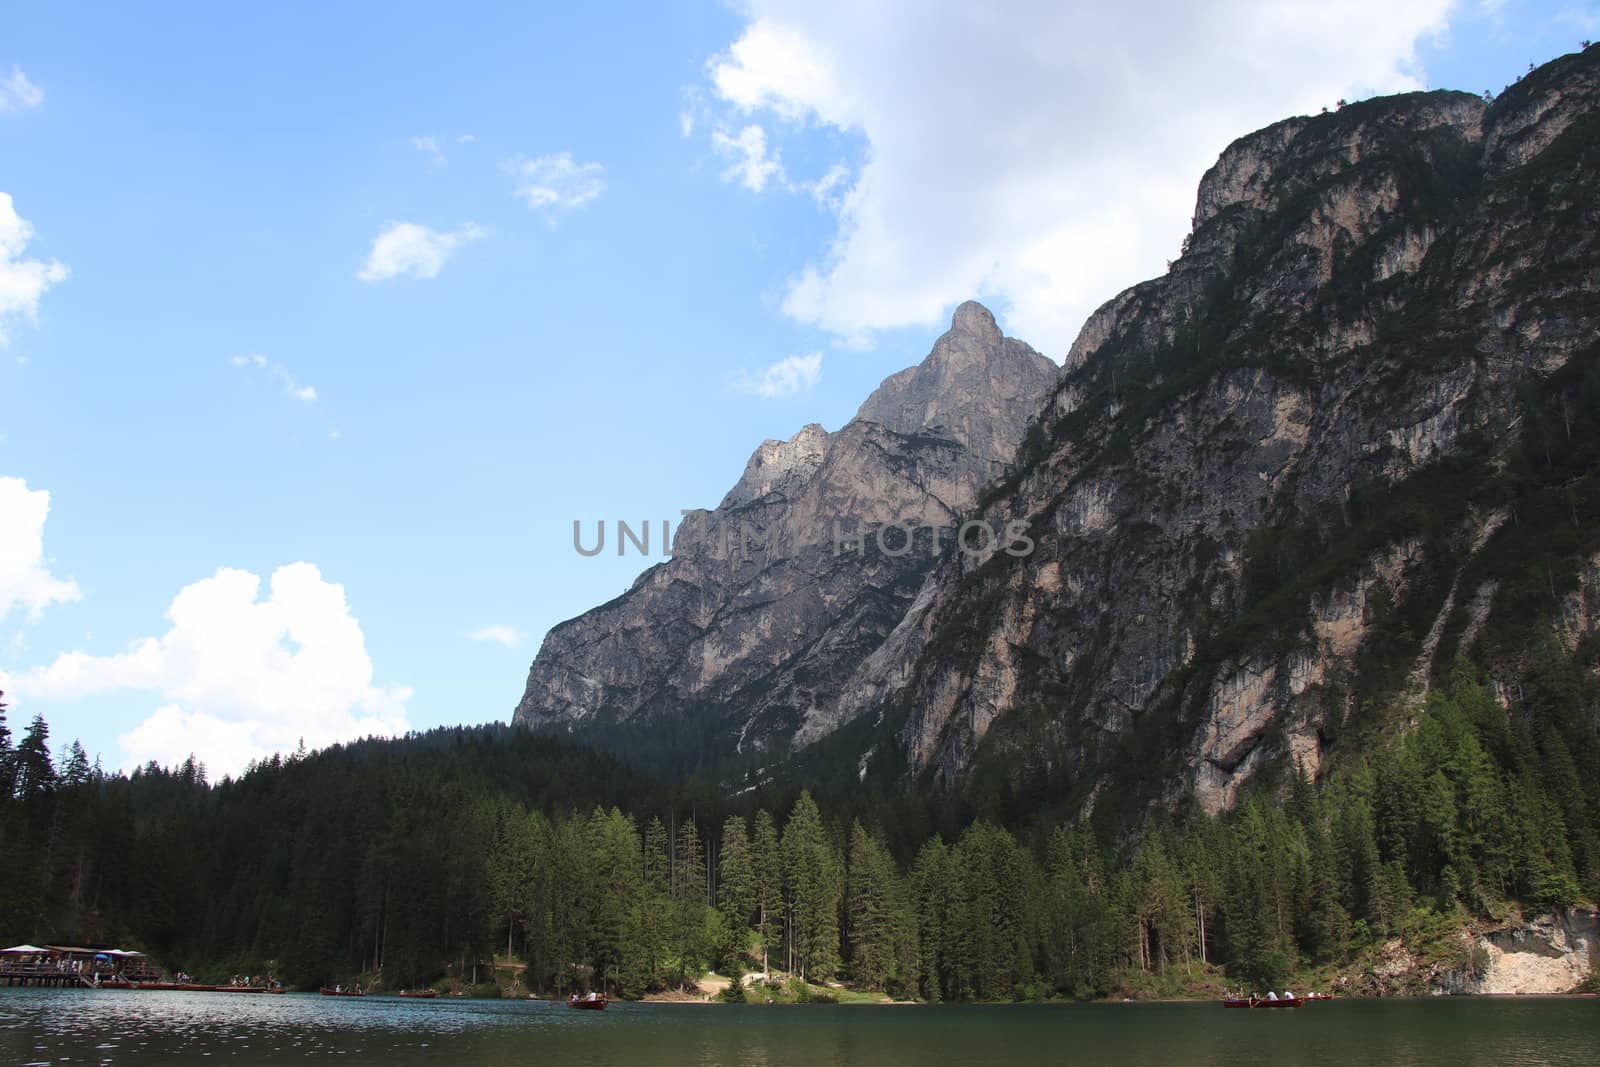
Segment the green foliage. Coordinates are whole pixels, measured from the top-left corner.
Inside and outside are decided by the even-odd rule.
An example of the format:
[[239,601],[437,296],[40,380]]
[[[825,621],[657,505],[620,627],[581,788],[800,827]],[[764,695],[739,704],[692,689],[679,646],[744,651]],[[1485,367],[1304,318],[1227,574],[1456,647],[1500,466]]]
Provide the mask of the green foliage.
[[[1600,744],[1593,729],[1600,691],[1576,659],[1547,641],[1507,701],[1465,660],[1449,666],[1411,728],[1380,737],[1365,755],[1319,786],[1298,770],[1260,787],[1219,818],[1148,819],[1135,835],[1098,836],[1089,826],[1005,827],[980,819],[900,853],[874,819],[829,817],[811,794],[800,792],[781,821],[768,806],[696,816],[699,804],[619,771],[611,761],[517,731],[450,731],[276,760],[212,785],[198,763],[105,776],[72,744],[57,766],[48,759],[48,725],[36,720],[19,746],[0,753],[33,761],[0,799],[0,836],[23,876],[0,887],[0,932],[15,940],[66,939],[134,944],[194,973],[269,971],[305,985],[362,974],[388,988],[468,976],[497,951],[526,961],[525,985],[548,993],[593,987],[632,997],[687,984],[711,967],[731,975],[759,967],[775,984],[756,987],[761,999],[816,1001],[837,997],[829,982],[932,1001],[1073,998],[1210,989],[1219,981],[1275,989],[1294,976],[1355,964],[1389,937],[1447,955],[1466,917],[1585,903],[1600,896]],[[587,811],[543,794],[550,780],[564,782]]]

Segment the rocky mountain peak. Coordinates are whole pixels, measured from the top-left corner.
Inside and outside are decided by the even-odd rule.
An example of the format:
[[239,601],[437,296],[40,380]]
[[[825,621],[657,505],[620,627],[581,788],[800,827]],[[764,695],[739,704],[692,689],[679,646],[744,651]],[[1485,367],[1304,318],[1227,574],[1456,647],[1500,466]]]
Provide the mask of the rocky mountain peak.
[[924,362],[889,377],[862,405],[856,417],[906,435],[930,434],[950,437],[992,462],[1010,462],[1016,445],[1009,432],[996,435],[994,427],[1024,423],[1036,413],[1040,395],[1052,385],[1060,368],[1023,342],[1003,335],[991,311],[976,301],[966,301],[955,310],[950,329],[936,341]]
[[1001,332],[993,315],[985,306],[975,300],[968,300],[958,306],[953,315],[951,332],[971,335],[989,344],[997,344],[1002,338]]
[[810,423],[786,440],[768,439],[761,444],[751,456],[739,481],[720,504],[722,508],[734,507],[763,497],[770,493],[803,484],[821,464],[830,435],[820,424]]
[[[938,560],[930,527],[953,527],[973,509],[979,490],[1008,469],[1025,431],[1053,387],[1058,368],[1024,343],[1004,337],[990,311],[967,301],[921,363],[887,378],[846,426],[833,433],[811,423],[786,440],[766,440],[755,449],[737,483],[714,511],[690,511],[677,528],[672,559],[644,572],[625,595],[551,630],[532,666],[515,721],[546,729],[579,732],[660,766],[681,757],[685,768],[763,758],[832,729],[839,688],[904,614],[923,575]],[[919,529],[917,545],[881,550],[874,531],[895,523]],[[689,753],[668,750],[688,737],[706,742]],[[843,552],[835,545],[843,530],[859,547]]]

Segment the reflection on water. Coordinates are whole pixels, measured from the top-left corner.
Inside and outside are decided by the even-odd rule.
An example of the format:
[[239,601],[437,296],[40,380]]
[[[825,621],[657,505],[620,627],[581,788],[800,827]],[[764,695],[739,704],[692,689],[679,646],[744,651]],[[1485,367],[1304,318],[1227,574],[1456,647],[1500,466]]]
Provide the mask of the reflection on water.
[[0,1061],[7,1064],[196,1062],[226,1058],[238,1063],[287,1062],[320,1056],[341,1056],[346,1063],[431,1064],[470,1058],[477,1065],[523,1064],[544,1059],[597,1065],[658,1063],[752,1067],[905,1063],[928,1064],[1125,1064],[1328,1065],[1332,1067],[1600,1063],[1600,1001],[1571,999],[1347,1001],[1274,1012],[1225,1011],[1211,1004],[892,1007],[638,1005],[614,1002],[604,1013],[572,1011],[560,1003],[139,992],[0,989]]

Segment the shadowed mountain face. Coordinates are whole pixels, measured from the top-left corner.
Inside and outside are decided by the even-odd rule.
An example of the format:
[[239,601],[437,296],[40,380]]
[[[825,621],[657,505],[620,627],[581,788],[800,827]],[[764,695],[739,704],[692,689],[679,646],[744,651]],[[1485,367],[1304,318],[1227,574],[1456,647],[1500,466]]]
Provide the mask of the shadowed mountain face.
[[[927,572],[970,511],[982,487],[1003,476],[1029,423],[1053,387],[1058,367],[1021,342],[1003,337],[989,311],[970,301],[957,309],[952,325],[923,362],[887,379],[846,426],[832,434],[812,424],[788,440],[763,442],[718,508],[686,514],[673,537],[673,559],[644,572],[625,595],[550,631],[533,665],[514,720],[544,729],[576,732],[650,762],[680,769],[754,762],[830,730],[840,688],[904,613]],[[980,547],[984,532],[968,530],[968,543]]]
[[[805,748],[785,772],[976,783],[1002,806],[1137,811],[1154,799],[1222,810],[1263,770],[1303,765],[1311,774],[1416,719],[1439,675],[1468,659],[1509,693],[1541,654],[1575,655],[1593,668],[1600,639],[1600,48],[1543,66],[1494,102],[1447,91],[1374,99],[1319,117],[1289,119],[1234,142],[1200,183],[1192,233],[1168,274],[1120,293],[1089,319],[1060,370],[998,331],[983,308],[964,304],[924,364],[888,379],[837,434],[809,426],[789,441],[764,443],[719,509],[689,515],[676,536],[674,560],[645,573],[625,596],[552,631],[532,668],[517,721],[586,735],[658,768],[753,768]],[[1027,551],[966,552],[921,530],[908,553],[836,551],[835,536],[898,521],[948,526],[964,519],[1026,534]]]
[[1191,237],[1169,273],[1113,298],[1086,323],[1017,472],[985,494],[984,519],[1027,526],[1038,546],[1027,558],[948,556],[833,709],[840,721],[871,712],[891,723],[876,739],[891,765],[949,782],[979,777],[1020,805],[1135,809],[1154,799],[1225,809],[1262,769],[1302,765],[1312,774],[1423,715],[1428,689],[1463,656],[1513,694],[1532,661],[1556,648],[1596,664],[1600,562],[1600,48],[1549,63],[1494,101],[1441,91],[1371,100],[1326,116],[1288,120],[1234,142],[1201,182]]

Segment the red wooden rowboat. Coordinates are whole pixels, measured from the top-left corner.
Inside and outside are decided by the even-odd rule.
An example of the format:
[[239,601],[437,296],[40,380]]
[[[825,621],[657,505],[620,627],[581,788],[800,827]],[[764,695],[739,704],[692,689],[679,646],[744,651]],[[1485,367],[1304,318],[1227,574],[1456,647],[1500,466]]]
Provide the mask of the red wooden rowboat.
[[360,997],[366,994],[359,989],[349,990],[344,990],[327,987],[320,987],[320,994],[324,996]]
[[398,996],[402,998],[431,999],[436,998],[438,994],[437,990],[427,989],[426,990],[406,991],[400,991]]
[[1283,998],[1273,999],[1252,996],[1247,998],[1230,997],[1223,1000],[1222,1005],[1226,1008],[1292,1008],[1299,1007],[1304,1002],[1304,998]]
[[594,1010],[602,1010],[608,1005],[607,997],[603,994],[590,994],[586,997],[581,997],[575,993],[569,998],[568,1005],[574,1009]]

